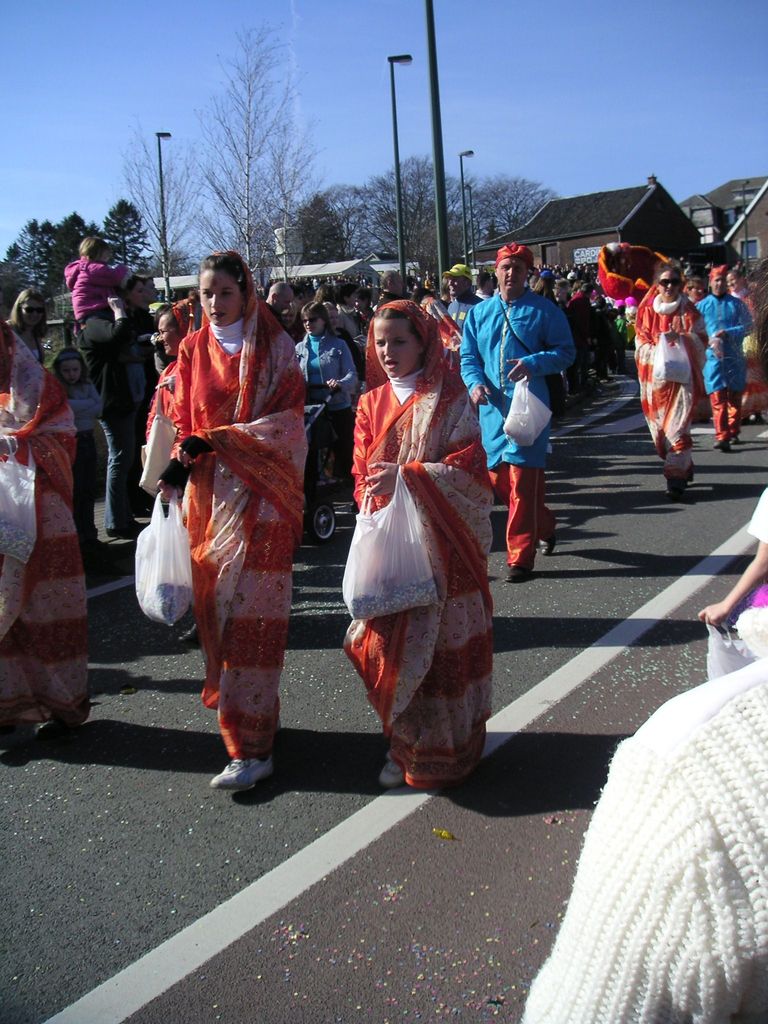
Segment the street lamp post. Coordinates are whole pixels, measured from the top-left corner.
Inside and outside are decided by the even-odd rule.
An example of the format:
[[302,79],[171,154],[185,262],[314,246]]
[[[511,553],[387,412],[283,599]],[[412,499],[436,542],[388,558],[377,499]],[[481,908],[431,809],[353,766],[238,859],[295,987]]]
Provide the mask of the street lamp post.
[[749,272],[749,247],[748,224],[746,193],[747,186],[750,184],[750,180],[744,180],[742,187],[742,200],[744,223],[744,258],[743,260],[745,277]]
[[433,0],[425,0],[425,8],[427,32],[427,47],[430,87],[435,197],[436,231],[438,266],[438,280],[442,280],[443,275],[449,267],[449,252],[444,161],[436,45]]
[[170,132],[156,132],[158,161],[160,204],[160,236],[161,260],[165,289],[165,301],[170,303],[171,297],[169,274],[169,267],[165,202],[161,144],[163,139],[168,139],[172,137]]
[[472,270],[476,269],[476,257],[475,252],[476,248],[475,231],[473,210],[472,191],[472,187],[471,183],[467,183],[465,188],[469,196],[469,221],[470,231],[469,229],[472,257]]
[[402,201],[402,193],[400,167],[395,84],[394,69],[395,64],[402,64],[406,65],[412,63],[412,56],[408,54],[387,56],[390,67],[390,76],[393,132],[396,204],[396,221],[398,257],[403,287],[406,288],[406,267]]
[[464,254],[464,262],[468,265],[469,259],[467,221],[465,195],[465,188],[463,162],[464,158],[475,156],[473,150],[466,150],[459,153],[462,211],[463,240]]

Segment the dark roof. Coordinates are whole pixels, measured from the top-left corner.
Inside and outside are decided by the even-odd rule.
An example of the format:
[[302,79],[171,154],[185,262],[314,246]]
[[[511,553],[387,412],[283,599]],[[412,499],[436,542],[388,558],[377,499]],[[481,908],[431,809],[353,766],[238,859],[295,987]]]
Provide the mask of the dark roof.
[[544,205],[527,224],[512,234],[517,241],[530,243],[541,239],[575,237],[615,231],[648,194],[650,190],[648,185],[551,200]]
[[[708,193],[695,196],[680,203],[681,207],[690,206],[694,208],[710,204],[721,209],[725,209],[735,206],[742,206],[741,191],[747,182],[747,190],[753,194],[760,190],[767,180],[766,176],[756,176],[758,177],[733,179],[719,186]],[[705,204],[700,202],[696,203],[690,200],[701,200],[702,198],[708,202]]]
[[696,194],[689,197],[679,203],[680,207],[684,209],[700,209],[712,207],[715,205],[707,196],[700,194]]

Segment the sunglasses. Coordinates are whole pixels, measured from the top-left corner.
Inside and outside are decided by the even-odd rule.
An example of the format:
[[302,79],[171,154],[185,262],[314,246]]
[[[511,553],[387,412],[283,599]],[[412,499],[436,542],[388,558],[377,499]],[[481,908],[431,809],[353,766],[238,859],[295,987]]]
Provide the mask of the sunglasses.
[[25,306],[23,308],[23,312],[28,315],[33,314],[44,314],[45,312],[44,307],[33,307]]
[[661,279],[659,282],[660,287],[664,288],[668,288],[674,286],[679,286],[681,283],[681,278],[672,278],[668,279]]

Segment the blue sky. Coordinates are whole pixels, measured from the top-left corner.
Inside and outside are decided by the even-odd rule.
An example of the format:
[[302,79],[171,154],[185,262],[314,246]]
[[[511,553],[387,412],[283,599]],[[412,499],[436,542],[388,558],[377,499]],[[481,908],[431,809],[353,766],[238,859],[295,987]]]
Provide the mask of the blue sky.
[[[236,33],[244,27],[271,24],[289,51],[285,73],[294,75],[295,103],[319,152],[313,169],[319,184],[358,183],[392,165],[392,141],[387,54],[411,52],[414,64],[396,68],[401,157],[432,154],[424,5],[422,0],[230,0],[223,3],[73,0],[63,5],[27,0],[4,13],[2,188],[0,192],[0,256],[30,218],[58,220],[74,210],[98,222],[125,191],[122,181],[123,156],[133,130],[173,132],[166,146],[194,144],[200,133],[198,115],[220,83],[219,59],[231,52]],[[496,0],[480,3],[434,0],[446,171],[457,175],[459,150],[475,150],[464,170],[479,177],[501,173],[532,178],[566,195],[642,184],[652,172],[677,200],[736,178],[768,174],[768,62],[765,55],[768,7],[764,0],[738,0],[728,5],[707,0],[651,0],[643,5],[596,2],[535,4]]]

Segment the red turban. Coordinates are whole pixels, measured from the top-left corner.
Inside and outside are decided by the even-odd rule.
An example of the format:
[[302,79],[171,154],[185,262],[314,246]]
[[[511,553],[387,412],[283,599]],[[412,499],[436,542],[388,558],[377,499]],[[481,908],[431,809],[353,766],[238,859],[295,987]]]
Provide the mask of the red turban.
[[723,277],[727,276],[728,268],[726,264],[718,266],[713,266],[709,274],[710,281],[716,277]]
[[498,249],[494,266],[498,267],[501,261],[507,258],[517,258],[523,260],[526,264],[529,270],[533,269],[534,258],[532,252],[527,246],[512,242]]

